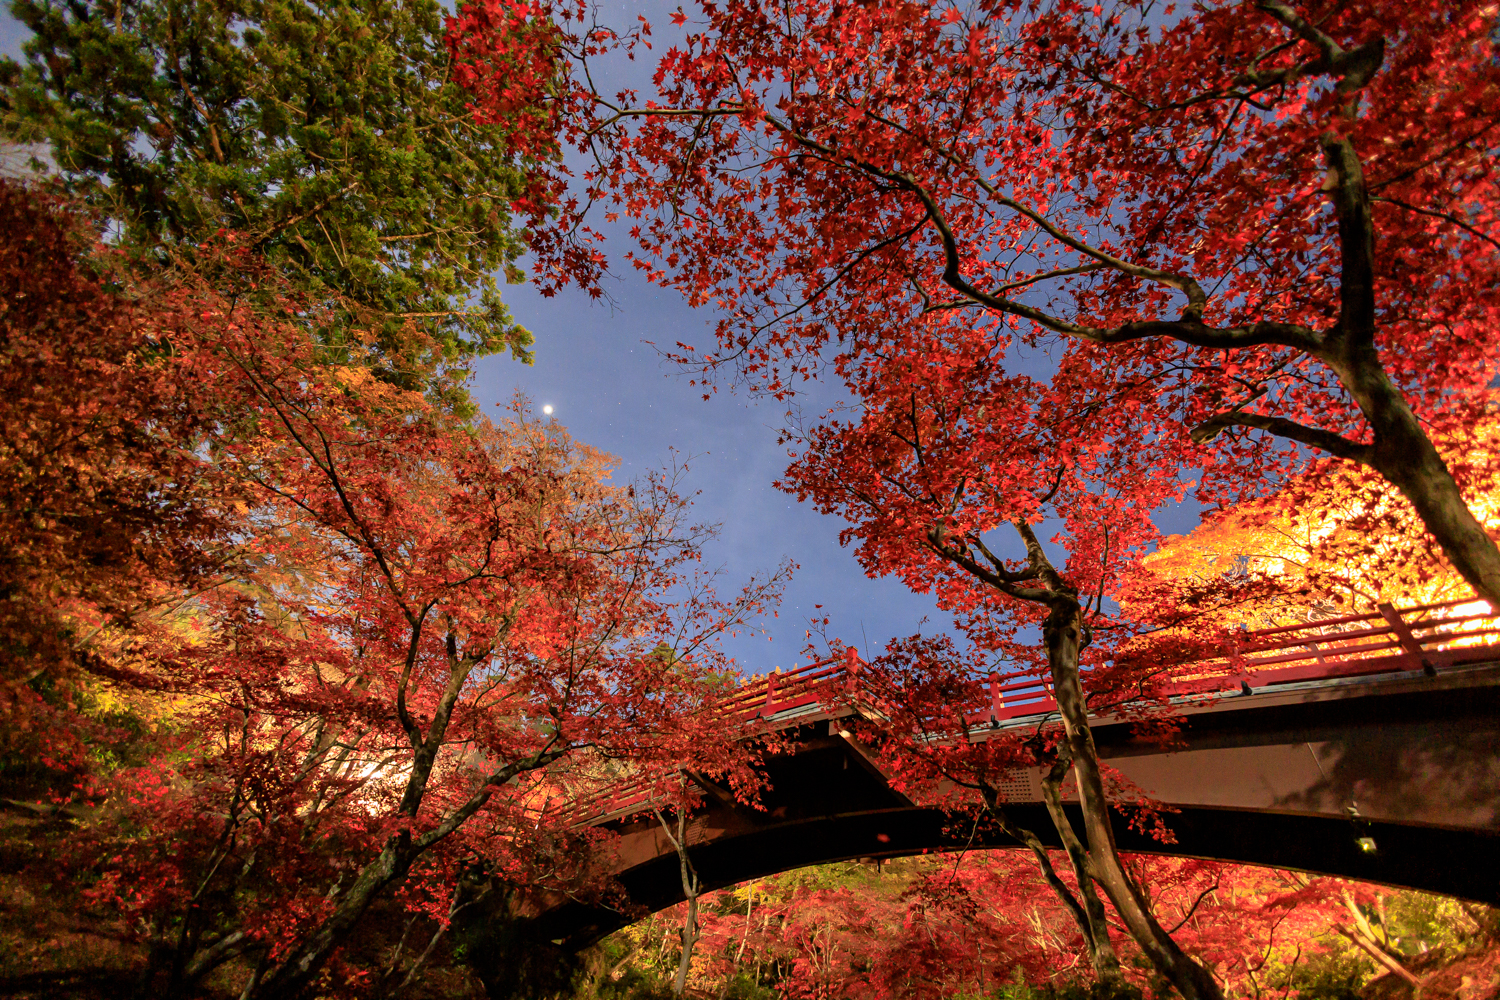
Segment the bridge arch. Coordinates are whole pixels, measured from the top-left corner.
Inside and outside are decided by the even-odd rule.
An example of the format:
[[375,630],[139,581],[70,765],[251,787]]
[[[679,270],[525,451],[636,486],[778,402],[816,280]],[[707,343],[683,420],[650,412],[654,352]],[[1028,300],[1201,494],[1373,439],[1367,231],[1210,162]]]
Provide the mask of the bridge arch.
[[[1397,614],[1389,644],[1371,644],[1380,628],[1348,629],[1321,642],[1294,630],[1288,643],[1266,646],[1273,669],[1255,670],[1256,659],[1237,654],[1218,698],[1203,698],[1200,690],[1179,705],[1184,745],[1170,752],[1134,740],[1126,723],[1105,718],[1092,724],[1101,757],[1174,811],[1167,819],[1177,843],[1165,846],[1116,823],[1121,850],[1199,857],[1343,876],[1500,904],[1500,647],[1443,645],[1409,629],[1403,644]],[[743,695],[790,742],[790,751],[767,762],[770,785],[759,810],[745,806],[708,780],[698,780],[704,803],[691,818],[688,849],[706,890],[808,865],[963,848],[1017,848],[992,825],[915,804],[890,786],[876,761],[808,691],[839,667],[820,663],[795,675],[782,675]],[[636,907],[652,912],[682,901],[677,857],[654,818],[626,793],[595,805],[590,822],[619,834],[617,877]],[[561,899],[536,917],[544,937],[578,948],[630,922],[639,914]],[[1018,774],[1004,791],[1013,819],[1055,844],[1055,833],[1042,805],[1039,769]],[[996,687],[992,726],[1033,725],[1047,695]]]

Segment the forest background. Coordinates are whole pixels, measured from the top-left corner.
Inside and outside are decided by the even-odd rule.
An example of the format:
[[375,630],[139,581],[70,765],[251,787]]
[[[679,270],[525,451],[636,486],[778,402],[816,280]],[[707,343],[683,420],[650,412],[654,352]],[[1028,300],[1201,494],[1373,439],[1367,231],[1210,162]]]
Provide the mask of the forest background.
[[[76,876],[19,889],[57,895],[55,913],[117,912],[141,952],[103,948],[146,982],[190,992],[248,974],[244,992],[422,990],[420,973],[475,954],[442,933],[471,900],[456,888],[482,876],[511,893],[594,884],[566,830],[517,836],[539,804],[620,767],[693,764],[754,786],[752,763],[733,743],[705,743],[699,708],[724,689],[727,666],[715,642],[774,599],[779,575],[723,602],[690,581],[705,538],[682,518],[682,481],[669,476],[615,487],[601,480],[605,460],[520,407],[509,423],[475,423],[464,393],[468,365],[486,353],[540,349],[495,306],[481,276],[516,260],[522,244],[491,213],[458,220],[473,242],[358,268],[323,225],[369,170],[340,187],[299,189],[284,175],[259,190],[273,209],[247,208],[210,114],[190,144],[186,129],[152,133],[158,158],[178,143],[203,155],[134,207],[110,200],[130,186],[74,189],[120,227],[93,258],[86,255],[88,225],[64,199],[8,191],[9,233],[29,235],[8,251],[10,363],[10,426],[21,428],[14,512],[34,511],[38,489],[73,505],[12,523],[10,654],[21,848],[40,828]],[[850,976],[878,991],[918,992],[912,961],[945,971],[922,988],[955,995],[970,973],[941,950],[922,954],[894,930],[938,945],[937,918],[949,919],[952,954],[976,954],[975,989],[999,978],[1062,985],[1079,946],[1056,935],[1059,914],[1005,860],[952,869],[912,862],[874,885],[857,868],[745,889],[747,911],[764,892],[759,936],[732,893],[710,904],[706,989],[848,994]],[[1223,869],[1170,866],[1137,879],[1209,900],[1220,931],[1233,927],[1251,988],[1350,990],[1370,972],[1324,931],[1305,980],[1233,907],[1326,919],[1399,964],[1436,948],[1481,954],[1492,928],[1484,912],[1404,898],[1383,909],[1379,894]],[[1320,551],[1302,585],[1337,603],[1369,603],[1368,578],[1338,578],[1346,553],[1329,557],[1325,524],[1291,524]],[[1420,525],[1384,509],[1377,528],[1409,542],[1412,571],[1381,582],[1411,595],[1455,592],[1452,579],[1433,579]],[[487,173],[521,212],[531,198],[526,127],[500,118],[485,142],[518,158]],[[650,923],[593,988],[653,991],[652,968],[669,950]],[[371,302],[419,300],[434,289],[482,303],[468,329],[450,327],[435,307],[369,311]],[[1175,550],[1212,580],[1218,558],[1247,570],[1233,530],[1223,539]],[[985,924],[966,897],[1009,900],[1016,911]],[[1235,966],[1203,938],[1188,945],[1227,980]],[[98,142],[88,123],[55,119],[78,151]],[[104,988],[113,971],[72,968],[73,986]],[[1370,490],[1369,482],[1329,480],[1326,469],[1300,488]],[[1199,911],[1163,891],[1157,907],[1189,921]],[[199,111],[178,73],[176,107],[183,123]],[[417,924],[433,945],[413,955],[401,943]],[[464,560],[500,545],[507,568]],[[1482,957],[1462,989],[1490,989]],[[412,915],[393,945],[392,901]],[[211,759],[189,734],[223,734]],[[442,265],[451,254],[471,254],[457,280]],[[9,106],[46,121],[33,95]],[[260,871],[286,865],[279,896]],[[418,238],[376,227],[367,242]],[[880,943],[883,955],[852,954],[857,941]],[[436,38],[431,10],[413,36]],[[96,93],[129,93],[106,75]],[[841,925],[823,906],[866,919]],[[1340,983],[1314,982],[1342,961]],[[333,850],[294,847],[326,835]],[[1264,606],[1285,613],[1285,587]],[[1262,528],[1278,511],[1244,514]],[[1261,558],[1287,563],[1296,546]]]

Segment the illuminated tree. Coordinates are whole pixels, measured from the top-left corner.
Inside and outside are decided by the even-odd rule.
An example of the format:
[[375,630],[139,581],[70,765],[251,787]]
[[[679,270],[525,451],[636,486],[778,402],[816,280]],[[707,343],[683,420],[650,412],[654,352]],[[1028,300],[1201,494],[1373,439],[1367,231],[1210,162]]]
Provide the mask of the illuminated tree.
[[[315,987],[340,991],[359,976],[338,959],[376,903],[402,891],[417,909],[452,907],[463,875],[478,870],[527,892],[601,876],[553,802],[587,782],[570,758],[611,759],[649,770],[687,766],[746,783],[753,752],[711,708],[725,687],[713,636],[753,615],[770,591],[762,584],[727,602],[685,579],[700,538],[670,477],[612,486],[606,458],[520,408],[505,422],[461,421],[422,394],[380,381],[358,357],[333,363],[304,336],[307,309],[254,254],[229,242],[212,249],[214,273],[186,267],[114,290],[88,272],[76,225],[59,206],[9,185],[0,204],[10,219],[0,277],[30,310],[7,309],[5,384],[63,354],[114,380],[85,392],[61,374],[3,401],[35,433],[4,452],[5,482],[25,504],[6,521],[9,617],[37,623],[29,652],[60,683],[91,686],[147,704],[143,735],[121,767],[91,765],[86,724],[75,775],[56,794],[81,822],[61,851],[101,911],[120,916],[149,949],[148,981],[179,995],[228,962],[248,967],[245,996],[292,997]],[[70,724],[79,706],[60,703],[51,724]],[[7,677],[7,690],[25,692],[28,677]],[[122,550],[92,570],[82,560]]]
[[220,230],[234,231],[284,274],[290,286],[337,307],[320,334],[337,342],[373,339],[384,376],[413,388],[435,370],[503,350],[527,359],[532,339],[501,304],[496,279],[522,280],[514,263],[524,246],[512,212],[543,213],[531,169],[541,151],[516,142],[526,108],[509,107],[502,122],[479,123],[455,81],[443,33],[445,9],[433,0],[394,0],[357,4],[316,0],[236,0],[232,3],[141,1],[90,3],[21,0],[11,8],[30,32],[24,64],[0,67],[3,131],[14,140],[45,144],[62,181],[96,210],[122,244],[156,260],[188,254]]

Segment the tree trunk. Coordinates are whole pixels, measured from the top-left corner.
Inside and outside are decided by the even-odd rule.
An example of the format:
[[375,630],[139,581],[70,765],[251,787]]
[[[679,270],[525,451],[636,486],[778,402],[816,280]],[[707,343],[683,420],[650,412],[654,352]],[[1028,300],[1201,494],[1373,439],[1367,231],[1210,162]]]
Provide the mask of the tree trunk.
[[1124,984],[1118,957],[1109,939],[1107,914],[1095,887],[1096,883],[1089,872],[1087,853],[1062,808],[1060,783],[1067,770],[1068,760],[1061,758],[1043,782],[1044,796],[1051,819],[1073,867],[1086,915],[1091,960],[1098,980],[1113,990]]
[[402,849],[402,838],[391,838],[378,859],[363,870],[346,892],[341,895],[335,911],[261,979],[249,996],[258,999],[294,1000],[307,989],[327,958],[346,938],[381,892],[387,887],[405,877],[414,858]]
[[1064,725],[1068,750],[1078,787],[1088,841],[1088,874],[1103,888],[1134,939],[1152,964],[1173,983],[1185,1000],[1223,1000],[1222,990],[1207,969],[1187,955],[1158,923],[1119,859],[1094,742],[1087,723],[1087,708],[1082,691],[1079,670],[1080,607],[1076,597],[1059,593],[1052,599],[1044,631],[1055,694]]
[[1466,503],[1452,474],[1399,390],[1390,382],[1373,346],[1340,350],[1337,343],[1324,360],[1334,369],[1361,409],[1372,428],[1374,439],[1367,463],[1401,491],[1451,563],[1479,597],[1500,609],[1500,551]]
[[687,916],[681,931],[682,950],[673,985],[673,997],[682,997],[685,990],[687,977],[690,970],[693,950],[698,936],[697,915],[697,898],[696,893],[687,900],[688,909]]
[[687,849],[687,824],[686,807],[680,804],[677,808],[677,832],[675,837],[660,810],[656,810],[656,816],[679,858],[680,876],[687,904],[687,915],[680,933],[682,948],[677,971],[674,979],[673,996],[681,998],[685,990],[686,981],[691,965],[693,950],[699,935],[698,918],[698,903],[700,880],[690,860]]
[[1480,597],[1500,609],[1500,551],[1465,503],[1453,477],[1402,394],[1391,381],[1380,360],[1376,340],[1379,319],[1375,293],[1375,233],[1363,167],[1351,141],[1329,133],[1322,141],[1329,172],[1327,188],[1338,217],[1341,261],[1339,326],[1327,336],[1316,356],[1334,371],[1369,423],[1375,440],[1363,459],[1404,494],[1454,566]]
[[1377,440],[1376,469],[1397,487],[1412,505],[1451,563],[1479,597],[1489,602],[1492,608],[1500,608],[1500,553],[1463,498],[1456,482],[1434,447],[1418,426],[1415,433],[1384,434],[1385,441]]

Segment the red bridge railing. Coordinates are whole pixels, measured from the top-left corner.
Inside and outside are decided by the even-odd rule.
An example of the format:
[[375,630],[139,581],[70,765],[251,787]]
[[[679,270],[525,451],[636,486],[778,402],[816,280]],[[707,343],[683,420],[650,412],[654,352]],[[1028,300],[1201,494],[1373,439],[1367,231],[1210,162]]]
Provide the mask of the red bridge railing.
[[[1471,598],[1399,609],[1380,603],[1375,611],[1294,625],[1233,634],[1217,655],[1180,663],[1165,693],[1180,697],[1211,696],[1224,692],[1242,693],[1266,686],[1419,670],[1431,674],[1439,669],[1500,659],[1500,617],[1486,603]],[[852,650],[844,656],[827,659],[785,672],[778,671],[755,678],[718,704],[716,711],[742,720],[764,719],[775,729],[778,717],[826,701],[829,682],[858,683],[858,660]],[[987,685],[989,706],[968,718],[969,723],[1001,722],[1052,713],[1058,708],[1045,678],[992,675]],[[567,811],[580,825],[650,806],[648,782],[631,781],[576,804]],[[784,719],[784,729],[797,725],[800,713]]]
[[[1380,603],[1376,611],[1232,635],[1223,645],[1220,655],[1180,663],[1174,673],[1176,680],[1164,686],[1166,694],[1180,696],[1203,695],[1290,683],[1355,677],[1372,674],[1421,670],[1430,674],[1437,669],[1496,659],[1500,654],[1494,637],[1500,636],[1500,620],[1485,602],[1465,599],[1399,609]],[[1006,720],[1056,711],[1056,703],[1044,678],[1007,679],[992,676],[989,687],[991,702],[988,711],[975,714],[969,721]]]

